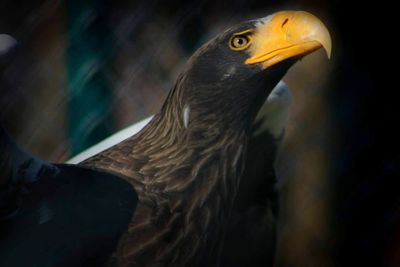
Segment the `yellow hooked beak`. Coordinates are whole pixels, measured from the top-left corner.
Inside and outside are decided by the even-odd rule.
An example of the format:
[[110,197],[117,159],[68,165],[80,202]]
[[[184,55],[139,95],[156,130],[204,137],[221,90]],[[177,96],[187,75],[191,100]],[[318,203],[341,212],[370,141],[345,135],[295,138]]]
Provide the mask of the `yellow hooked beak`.
[[283,11],[274,14],[264,19],[261,19],[252,36],[252,43],[248,50],[251,56],[244,63],[251,64],[261,63],[263,68],[267,68],[284,60],[292,57],[306,55],[322,47],[326,50],[328,58],[330,58],[332,44],[330,35],[324,24],[312,14],[302,11]]

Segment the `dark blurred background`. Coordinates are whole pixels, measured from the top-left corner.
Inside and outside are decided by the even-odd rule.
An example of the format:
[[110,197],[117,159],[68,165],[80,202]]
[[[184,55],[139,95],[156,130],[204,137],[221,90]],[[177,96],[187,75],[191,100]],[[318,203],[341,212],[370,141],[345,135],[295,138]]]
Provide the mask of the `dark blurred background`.
[[[294,94],[294,104],[278,162],[280,204],[278,266],[400,266],[400,162],[397,125],[399,120],[395,90],[398,86],[389,73],[388,59],[395,63],[392,33],[386,34],[385,29],[393,30],[392,18],[387,11],[391,8],[383,1],[352,6],[346,1],[311,0],[295,1],[248,0],[224,1],[161,1],[91,0],[85,1],[29,0],[0,0],[0,119],[1,124],[15,137],[18,143],[39,157],[56,162],[62,162],[113,133],[157,111],[186,60],[196,48],[221,30],[245,19],[261,17],[281,9],[295,9],[309,11],[322,19],[330,30],[333,41],[332,59],[328,61],[322,50],[310,55],[294,66],[284,78]],[[10,43],[9,35],[17,41],[4,53],[1,49]]]

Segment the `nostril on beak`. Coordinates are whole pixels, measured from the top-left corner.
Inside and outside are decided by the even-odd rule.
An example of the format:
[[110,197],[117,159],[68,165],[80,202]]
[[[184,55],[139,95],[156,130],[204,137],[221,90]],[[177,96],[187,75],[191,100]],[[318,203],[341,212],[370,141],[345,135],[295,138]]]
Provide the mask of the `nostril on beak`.
[[287,23],[289,20],[290,19],[286,18],[285,19],[282,24],[281,26],[282,30],[283,28]]

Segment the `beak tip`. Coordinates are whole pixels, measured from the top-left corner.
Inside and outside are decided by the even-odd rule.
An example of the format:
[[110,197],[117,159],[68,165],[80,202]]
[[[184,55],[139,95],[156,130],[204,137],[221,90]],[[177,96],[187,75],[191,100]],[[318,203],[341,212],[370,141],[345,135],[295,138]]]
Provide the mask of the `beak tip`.
[[328,59],[331,59],[332,45],[331,39],[329,35],[329,34],[328,32],[329,40],[327,42],[323,43],[323,48],[324,48],[327,55]]
[[326,54],[329,60],[330,58],[331,60],[331,46],[327,47],[324,47]]

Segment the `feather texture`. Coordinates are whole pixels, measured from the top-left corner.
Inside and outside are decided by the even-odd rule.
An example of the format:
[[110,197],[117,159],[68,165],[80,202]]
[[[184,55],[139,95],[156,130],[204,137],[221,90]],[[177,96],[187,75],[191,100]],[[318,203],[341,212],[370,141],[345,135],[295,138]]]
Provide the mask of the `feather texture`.
[[[219,131],[217,125],[209,125],[209,121],[204,120],[204,124],[197,123],[195,127],[186,128],[179,120],[179,105],[171,105],[173,109],[157,115],[139,134],[81,163],[82,165],[106,170],[121,176],[133,185],[139,196],[139,204],[128,230],[120,241],[113,263],[118,266],[159,266],[171,265],[188,266],[213,266],[217,264],[224,233],[223,227],[227,222],[239,182],[240,175],[243,169],[243,155],[246,138],[244,131]],[[213,131],[206,131],[211,127]]]

